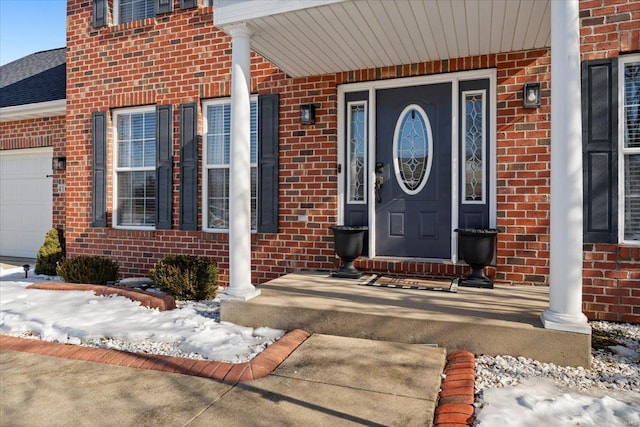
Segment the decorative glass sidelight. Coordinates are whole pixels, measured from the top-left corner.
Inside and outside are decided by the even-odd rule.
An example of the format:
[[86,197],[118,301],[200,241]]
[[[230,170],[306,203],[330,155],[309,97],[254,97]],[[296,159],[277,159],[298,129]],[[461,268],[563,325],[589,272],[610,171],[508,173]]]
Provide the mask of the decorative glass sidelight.
[[347,163],[348,203],[366,203],[366,185],[367,147],[367,130],[366,121],[367,115],[366,102],[358,102],[356,103],[349,103],[348,108],[349,116],[347,133],[348,137]]
[[397,181],[401,189],[408,194],[413,195],[418,194],[427,182],[430,172],[433,152],[432,133],[429,119],[424,110],[419,105],[409,105],[403,110],[396,124],[393,143],[394,163],[394,169]]
[[463,203],[485,203],[486,186],[485,166],[486,122],[485,91],[463,92],[463,108],[462,139],[464,143],[463,149],[464,153],[464,170],[462,175]]

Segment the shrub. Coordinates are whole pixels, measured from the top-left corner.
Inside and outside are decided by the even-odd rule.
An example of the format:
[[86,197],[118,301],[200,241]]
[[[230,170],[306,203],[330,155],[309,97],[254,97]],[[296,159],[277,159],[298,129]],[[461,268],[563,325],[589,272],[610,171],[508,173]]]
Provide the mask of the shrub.
[[59,263],[56,270],[58,275],[66,282],[71,283],[104,284],[110,281],[116,282],[118,275],[118,271],[119,267],[117,263],[108,258],[99,256],[81,256],[73,258],[64,259]]
[[160,288],[163,292],[173,296],[178,300],[204,300],[214,297],[217,289],[217,275],[218,271],[216,262],[208,258],[203,258],[185,255],[177,255],[175,256],[166,256],[154,268],[150,270],[150,275],[155,285]]
[[55,276],[57,263],[64,258],[64,239],[62,230],[52,228],[46,235],[43,245],[38,249],[35,271],[36,274],[41,274]]

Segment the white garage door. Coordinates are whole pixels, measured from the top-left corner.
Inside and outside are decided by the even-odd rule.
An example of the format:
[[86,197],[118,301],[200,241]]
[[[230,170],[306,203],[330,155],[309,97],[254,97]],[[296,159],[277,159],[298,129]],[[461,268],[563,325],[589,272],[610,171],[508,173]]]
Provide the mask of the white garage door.
[[45,236],[52,226],[52,178],[46,176],[52,174],[52,148],[41,148],[37,149],[11,150],[0,151],[0,256],[22,257],[35,258],[38,250],[42,244]]

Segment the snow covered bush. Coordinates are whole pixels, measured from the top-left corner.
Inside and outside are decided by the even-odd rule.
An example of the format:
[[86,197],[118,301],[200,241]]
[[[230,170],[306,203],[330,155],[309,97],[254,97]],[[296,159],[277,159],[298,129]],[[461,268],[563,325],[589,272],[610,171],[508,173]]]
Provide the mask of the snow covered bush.
[[79,256],[73,258],[63,259],[58,265],[56,272],[66,283],[98,284],[102,285],[108,282],[114,282],[117,280],[119,267],[117,263],[108,258],[99,256]]
[[36,262],[35,273],[44,275],[55,276],[57,263],[64,257],[64,240],[62,231],[55,228],[52,228],[45,237],[44,243],[39,249],[37,253],[37,258]]
[[217,290],[217,276],[218,272],[216,262],[208,258],[184,255],[177,255],[175,256],[166,256],[149,272],[154,284],[164,292],[175,297],[178,300],[206,300],[214,297]]

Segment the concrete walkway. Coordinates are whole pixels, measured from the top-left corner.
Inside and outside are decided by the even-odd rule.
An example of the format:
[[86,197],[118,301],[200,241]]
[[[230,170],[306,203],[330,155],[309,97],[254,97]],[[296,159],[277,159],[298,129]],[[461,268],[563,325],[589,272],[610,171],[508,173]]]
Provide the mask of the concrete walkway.
[[305,341],[271,374],[260,379],[241,383],[229,383],[174,373],[137,369],[7,350],[0,350],[0,425],[61,426],[138,426],[142,425],[165,426],[339,426],[347,425],[432,426],[445,360],[445,349],[421,346],[315,334]]

